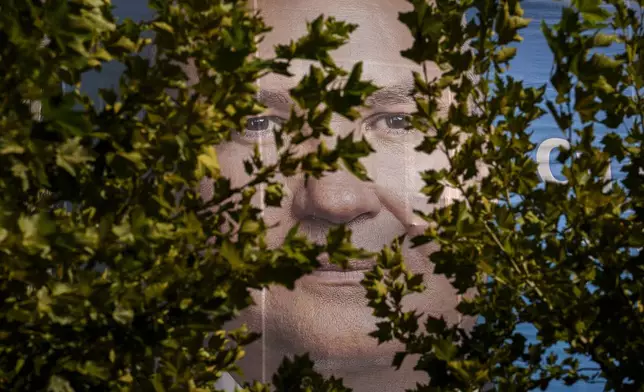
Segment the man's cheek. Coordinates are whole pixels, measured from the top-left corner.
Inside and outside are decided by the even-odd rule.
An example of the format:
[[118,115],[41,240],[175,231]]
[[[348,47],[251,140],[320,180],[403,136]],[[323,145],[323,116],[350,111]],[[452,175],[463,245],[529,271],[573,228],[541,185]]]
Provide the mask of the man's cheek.
[[247,175],[244,168],[244,160],[249,160],[252,156],[252,149],[240,144],[233,142],[230,142],[219,145],[216,149],[221,169],[221,175],[230,179],[232,188],[240,187],[247,183],[251,177]]
[[278,162],[279,154],[277,150],[277,147],[271,137],[271,141],[266,141],[258,145],[258,149],[263,163],[265,166],[269,165],[273,165]]
[[393,146],[383,145],[382,142],[369,140],[376,151],[361,159],[360,162],[366,170],[368,176],[372,179],[375,184],[386,187],[392,192],[399,194],[403,194],[407,186],[407,182],[406,177],[409,170],[406,166],[404,159],[404,151],[400,145]]

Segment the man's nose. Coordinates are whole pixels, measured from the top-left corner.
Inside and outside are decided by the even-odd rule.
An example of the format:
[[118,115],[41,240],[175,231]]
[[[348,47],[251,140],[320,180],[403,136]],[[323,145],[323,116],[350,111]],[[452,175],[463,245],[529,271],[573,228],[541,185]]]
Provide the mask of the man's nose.
[[308,183],[300,188],[294,196],[293,205],[293,212],[298,220],[324,220],[332,224],[345,224],[362,217],[370,218],[374,217],[380,212],[381,204],[373,188],[346,171],[339,170],[333,173],[327,173],[321,179],[309,178]]

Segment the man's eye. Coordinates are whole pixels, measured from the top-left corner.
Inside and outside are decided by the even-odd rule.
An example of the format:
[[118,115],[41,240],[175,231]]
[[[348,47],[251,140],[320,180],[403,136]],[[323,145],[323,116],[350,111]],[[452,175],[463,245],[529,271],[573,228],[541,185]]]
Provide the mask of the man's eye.
[[247,119],[245,129],[245,134],[252,137],[266,134],[271,133],[275,131],[280,129],[283,120],[278,117],[274,116],[259,116],[257,117],[252,117]]
[[408,130],[410,124],[408,120],[409,115],[402,113],[388,113],[384,114],[378,115],[368,120],[366,125],[368,130],[385,130],[404,131]]

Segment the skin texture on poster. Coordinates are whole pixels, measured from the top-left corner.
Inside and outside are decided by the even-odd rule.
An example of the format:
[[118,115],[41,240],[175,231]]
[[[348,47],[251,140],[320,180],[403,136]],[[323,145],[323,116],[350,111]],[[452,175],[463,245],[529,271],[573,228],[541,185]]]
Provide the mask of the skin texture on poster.
[[[447,159],[440,151],[430,155],[415,151],[423,137],[422,133],[406,129],[405,115],[415,112],[415,104],[411,96],[413,71],[421,71],[422,67],[402,57],[399,52],[410,47],[413,41],[410,32],[398,19],[398,13],[409,11],[412,7],[404,0],[256,0],[254,4],[272,30],[259,45],[259,56],[273,57],[273,46],[295,40],[306,33],[306,24],[321,14],[359,25],[349,43],[332,54],[337,64],[348,70],[358,61],[363,61],[364,78],[383,88],[368,99],[369,107],[361,109],[362,119],[353,122],[339,116],[333,117],[332,126],[336,135],[325,140],[329,148],[333,148],[336,136],[343,137],[353,132],[356,137],[365,137],[376,152],[361,161],[373,182],[362,182],[346,171],[331,172],[320,179],[310,179],[306,185],[303,176],[277,177],[284,184],[285,195],[280,208],[264,207],[264,219],[269,226],[276,225],[268,234],[269,246],[278,247],[291,227],[296,224],[314,241],[323,241],[329,228],[343,223],[352,230],[353,245],[376,252],[402,234],[415,235],[424,231],[424,222],[413,213],[414,209],[429,211],[434,208],[419,191],[424,185],[420,175],[422,171],[447,167]],[[221,384],[224,389],[233,390],[235,383],[256,380],[269,382],[284,356],[308,353],[316,364],[316,370],[326,376],[342,377],[345,385],[357,392],[402,391],[428,381],[426,374],[414,370],[415,358],[411,355],[397,371],[391,365],[394,354],[404,349],[399,343],[380,344],[367,334],[376,329],[376,319],[367,305],[365,288],[360,285],[364,271],[372,267],[370,260],[353,260],[350,271],[335,270],[321,259],[324,268],[300,279],[292,291],[280,286],[253,293],[255,304],[227,327],[234,328],[244,323],[263,337],[246,348],[246,357],[239,362],[244,375],[226,375]],[[258,143],[264,163],[270,164],[278,158],[272,131],[288,116],[292,105],[288,93],[308,70],[309,64],[297,61],[290,70],[295,76],[291,78],[271,74],[258,81],[261,100],[268,109],[262,115],[249,119],[246,133],[233,135],[233,140],[217,147],[223,175],[230,178],[234,187],[249,181],[242,162],[252,155],[254,145]],[[462,319],[455,309],[461,298],[443,276],[435,275],[428,257],[437,248],[431,244],[411,249],[408,239],[403,247],[406,265],[415,273],[423,273],[426,292],[406,297],[405,307],[434,316],[443,316],[449,323],[461,323],[467,330],[474,325],[475,319]],[[201,193],[207,200],[212,194],[212,184],[204,180]],[[430,80],[441,73],[435,64],[426,64]],[[318,141],[302,144],[301,153],[314,150]],[[445,110],[449,105],[450,96],[446,91],[442,102]],[[442,197],[446,204],[454,195],[449,189]],[[260,206],[262,196],[260,191],[255,202]]]

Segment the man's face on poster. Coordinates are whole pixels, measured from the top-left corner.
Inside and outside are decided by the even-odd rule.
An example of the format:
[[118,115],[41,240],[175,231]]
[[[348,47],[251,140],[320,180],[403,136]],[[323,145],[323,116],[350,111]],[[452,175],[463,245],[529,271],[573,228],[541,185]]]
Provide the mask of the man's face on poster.
[[[354,122],[335,116],[331,125],[336,135],[325,140],[329,148],[333,148],[336,137],[343,137],[354,132],[356,137],[365,137],[376,152],[361,161],[373,182],[362,182],[346,171],[330,173],[319,179],[310,178],[306,185],[303,175],[277,179],[284,184],[285,197],[280,208],[265,208],[264,219],[269,226],[280,223],[268,233],[269,246],[278,247],[291,227],[298,223],[311,240],[323,241],[330,226],[344,224],[352,230],[354,246],[376,252],[403,233],[416,234],[423,231],[423,221],[413,213],[414,208],[427,211],[434,208],[419,191],[424,185],[420,175],[422,171],[447,167],[447,158],[439,151],[430,155],[415,151],[424,136],[419,131],[408,130],[404,115],[415,112],[415,104],[409,93],[412,89],[412,71],[421,71],[420,66],[401,57],[400,52],[413,44],[411,34],[398,19],[398,13],[410,10],[411,6],[404,0],[255,0],[267,25],[274,27],[260,44],[259,56],[272,57],[274,45],[286,43],[307,33],[305,24],[321,14],[359,25],[348,44],[332,54],[337,64],[348,70],[358,61],[364,62],[364,78],[383,88],[368,100],[369,108],[361,108],[362,118]],[[404,390],[427,380],[424,374],[413,370],[414,361],[408,359],[401,370],[395,372],[391,365],[393,355],[403,347],[395,343],[381,344],[367,334],[375,330],[377,321],[367,303],[365,288],[360,285],[364,271],[371,268],[371,261],[353,261],[351,271],[317,271],[300,279],[292,291],[279,286],[254,294],[256,305],[244,312],[233,324],[246,323],[251,329],[264,334],[260,340],[247,347],[246,357],[240,361],[246,380],[270,380],[284,356],[309,353],[321,373],[340,377],[356,391]],[[254,145],[258,143],[264,163],[275,162],[278,157],[272,130],[288,117],[292,104],[287,93],[308,70],[308,64],[297,63],[289,70],[296,75],[292,78],[270,75],[259,81],[260,97],[267,109],[265,113],[249,120],[246,134],[235,134],[231,142],[218,146],[222,174],[230,178],[235,187],[249,181],[242,162],[252,155]],[[452,323],[473,321],[461,320],[455,308],[460,298],[445,278],[434,274],[428,256],[435,249],[432,245],[411,249],[408,239],[403,248],[406,265],[415,273],[423,273],[427,291],[408,296],[404,305],[421,313],[444,317]],[[436,64],[426,64],[429,78],[440,75]],[[301,152],[314,151],[317,140],[301,146]],[[450,103],[447,91],[443,100],[445,108]],[[208,196],[209,189],[206,185],[202,191]]]

